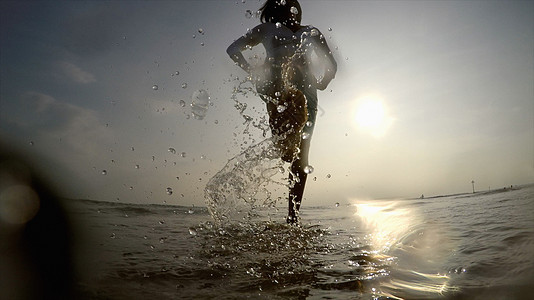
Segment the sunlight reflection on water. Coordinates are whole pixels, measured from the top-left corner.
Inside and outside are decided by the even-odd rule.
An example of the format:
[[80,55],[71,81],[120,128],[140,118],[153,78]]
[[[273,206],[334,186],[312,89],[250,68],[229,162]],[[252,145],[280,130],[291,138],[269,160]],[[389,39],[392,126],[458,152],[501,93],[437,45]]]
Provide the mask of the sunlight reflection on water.
[[396,299],[437,297],[447,292],[455,291],[457,289],[449,284],[449,277],[445,274],[444,265],[448,257],[454,253],[454,245],[450,239],[446,228],[423,218],[421,213],[415,207],[408,207],[400,201],[359,201],[353,205],[357,208],[354,217],[360,220],[363,230],[367,232],[366,237],[374,255],[389,255],[394,263],[394,267],[390,269],[390,276],[380,284],[377,294]]

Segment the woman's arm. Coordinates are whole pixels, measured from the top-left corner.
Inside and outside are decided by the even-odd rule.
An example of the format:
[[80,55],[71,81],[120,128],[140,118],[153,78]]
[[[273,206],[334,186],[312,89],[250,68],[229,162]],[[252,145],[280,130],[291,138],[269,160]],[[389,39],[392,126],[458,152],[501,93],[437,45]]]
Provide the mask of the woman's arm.
[[227,53],[236,64],[248,73],[252,72],[251,71],[251,66],[245,58],[242,53],[247,47],[251,47],[255,46],[261,42],[262,32],[261,28],[263,24],[260,24],[253,29],[249,32],[232,43],[227,49]]
[[319,31],[319,34],[315,37],[314,41],[316,49],[315,50],[317,54],[320,59],[324,59],[326,62],[326,69],[323,76],[317,83],[316,87],[320,90],[324,90],[328,85],[335,77],[337,70],[337,63],[334,58],[332,53],[323,35]]

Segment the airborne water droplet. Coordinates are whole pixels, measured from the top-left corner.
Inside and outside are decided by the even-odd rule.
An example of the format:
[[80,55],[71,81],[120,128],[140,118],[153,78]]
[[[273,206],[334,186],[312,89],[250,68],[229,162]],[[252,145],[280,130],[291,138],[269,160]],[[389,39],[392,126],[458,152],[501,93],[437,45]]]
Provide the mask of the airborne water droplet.
[[276,28],[280,28],[281,27],[281,23],[280,22],[276,22],[275,24]]
[[198,90],[193,93],[192,98],[191,106],[192,110],[192,114],[195,119],[200,120],[204,119],[206,115],[209,105],[210,98],[208,93],[204,90]]
[[159,89],[158,85],[153,85],[152,88],[154,90],[158,90]]
[[307,127],[312,127],[313,126],[313,122],[309,121],[307,121],[306,124]]
[[103,175],[107,175],[107,170],[102,170],[101,174]]
[[179,104],[181,107],[185,107],[186,104],[184,100],[180,100],[179,103]]
[[277,111],[280,113],[284,112],[286,110],[286,106],[282,105],[278,105],[277,107]]
[[191,227],[190,226],[189,231],[190,235],[194,235],[193,236],[197,235],[197,232],[195,228]]
[[167,195],[172,195],[173,193],[173,192],[172,188],[168,187],[167,186],[166,191]]
[[306,140],[307,139],[310,137],[310,133],[306,132],[303,132],[302,135],[302,139]]
[[187,83],[184,83],[180,86],[184,89],[188,88],[187,87]]
[[176,150],[174,148],[170,147],[168,150],[168,152],[173,153],[171,154],[176,154]]
[[253,13],[251,10],[246,10],[245,15],[246,18],[249,19],[252,17]]
[[282,94],[278,91],[276,91],[275,94],[276,97],[280,97],[281,95]]
[[186,152],[181,152],[180,156],[182,157],[186,157]]
[[314,170],[314,168],[310,165],[304,167],[304,172],[307,174],[311,174]]
[[298,14],[299,12],[297,8],[293,6],[293,7],[290,8],[290,12],[293,14]]

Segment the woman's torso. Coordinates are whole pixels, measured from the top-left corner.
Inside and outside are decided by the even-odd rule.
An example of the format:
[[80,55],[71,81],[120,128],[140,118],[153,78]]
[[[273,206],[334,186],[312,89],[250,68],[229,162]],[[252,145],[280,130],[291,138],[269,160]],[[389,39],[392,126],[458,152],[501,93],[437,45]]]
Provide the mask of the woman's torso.
[[314,27],[308,26],[303,26],[295,32],[282,25],[277,26],[275,23],[264,23],[259,26],[263,36],[262,41],[266,51],[265,65],[273,77],[281,79],[282,65],[290,61],[289,66],[294,70],[291,80],[291,84],[295,85],[299,89],[303,89],[314,83],[313,76],[309,71],[307,55],[305,54],[311,51],[311,43],[306,43],[306,38]]

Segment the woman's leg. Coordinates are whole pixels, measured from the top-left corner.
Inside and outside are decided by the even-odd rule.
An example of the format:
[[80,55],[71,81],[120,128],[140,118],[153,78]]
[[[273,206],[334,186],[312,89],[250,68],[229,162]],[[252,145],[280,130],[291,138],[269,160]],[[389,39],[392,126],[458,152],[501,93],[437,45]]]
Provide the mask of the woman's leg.
[[301,137],[299,151],[296,158],[291,165],[291,170],[289,180],[290,186],[289,191],[288,212],[287,223],[294,223],[298,222],[298,213],[302,200],[308,173],[304,172],[305,167],[309,165],[308,158],[310,147],[313,130],[315,125],[317,109],[316,106],[317,101],[316,94],[316,90],[311,93],[304,93],[307,100],[307,123],[303,129],[306,138]]
[[310,147],[310,136],[306,139],[301,139],[300,150],[295,161],[291,165],[291,170],[289,179],[290,181],[288,214],[287,223],[294,223],[298,221],[297,215],[301,204],[308,173],[304,172],[304,168],[308,165],[308,155]]

